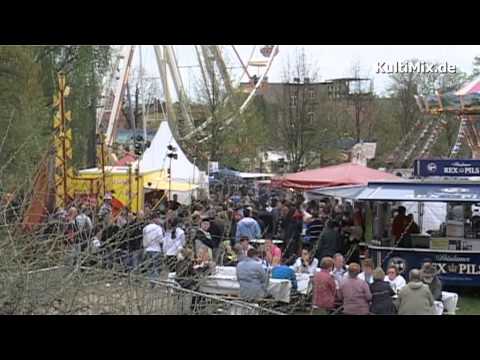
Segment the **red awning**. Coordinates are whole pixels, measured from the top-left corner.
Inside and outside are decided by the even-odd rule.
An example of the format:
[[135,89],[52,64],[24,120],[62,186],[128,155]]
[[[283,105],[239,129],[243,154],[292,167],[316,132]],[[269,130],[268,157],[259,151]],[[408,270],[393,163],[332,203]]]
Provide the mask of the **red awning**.
[[361,165],[350,163],[343,163],[345,164],[336,165],[292,174],[288,174],[281,178],[272,179],[272,184],[279,185],[285,188],[292,188],[300,190],[307,190],[326,187],[353,185],[366,185],[369,181],[388,180],[398,180],[399,177],[389,173],[369,168]]

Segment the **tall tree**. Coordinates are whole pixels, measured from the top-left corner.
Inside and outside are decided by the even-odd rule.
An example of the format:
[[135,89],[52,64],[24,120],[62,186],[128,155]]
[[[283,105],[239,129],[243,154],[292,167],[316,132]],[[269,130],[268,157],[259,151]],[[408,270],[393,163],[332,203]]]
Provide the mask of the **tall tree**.
[[276,149],[284,151],[287,155],[290,165],[290,170],[294,172],[312,162],[317,158],[322,147],[322,138],[325,138],[325,113],[320,112],[320,97],[309,83],[314,83],[319,77],[319,72],[317,68],[308,57],[304,48],[297,49],[293,58],[287,57],[283,68],[281,89],[273,95],[274,99],[269,103],[266,120],[270,129],[270,140],[272,144],[276,144]]
[[0,46],[0,127],[2,131],[0,137],[0,181],[4,182],[1,186],[20,185],[24,180],[29,180],[34,169],[46,148],[49,140],[51,121],[46,105],[47,101],[43,93],[41,67],[35,62],[35,54],[31,46]]
[[95,131],[97,100],[100,94],[100,87],[102,79],[110,62],[111,50],[109,46],[89,45],[63,45],[61,46],[42,46],[35,48],[37,61],[42,67],[44,92],[49,100],[47,105],[51,104],[51,100],[56,89],[57,74],[60,70],[66,73],[67,82],[72,90],[67,105],[72,112],[73,150],[73,161],[76,166],[81,168],[95,165]]
[[[401,132],[401,136],[405,136],[411,128],[419,115],[419,111],[414,96],[418,94],[419,82],[420,75],[414,72],[408,72],[406,73],[398,73],[390,76],[392,83],[389,89],[391,93],[391,96],[397,100],[396,118],[400,125]],[[411,62],[418,62],[415,59]]]

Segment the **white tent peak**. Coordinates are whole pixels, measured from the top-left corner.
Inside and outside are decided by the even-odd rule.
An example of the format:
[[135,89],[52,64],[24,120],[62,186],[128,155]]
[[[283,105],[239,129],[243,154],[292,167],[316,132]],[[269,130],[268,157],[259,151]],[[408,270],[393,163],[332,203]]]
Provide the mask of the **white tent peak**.
[[143,173],[162,170],[166,171],[169,167],[170,160],[167,156],[168,152],[167,146],[172,144],[176,149],[177,159],[172,159],[172,163],[171,170],[172,180],[203,186],[207,180],[204,172],[201,172],[197,166],[191,163],[176,141],[170,128],[167,121],[162,121],[157,132],[154,137],[149,148],[144,153],[140,161],[140,172]]

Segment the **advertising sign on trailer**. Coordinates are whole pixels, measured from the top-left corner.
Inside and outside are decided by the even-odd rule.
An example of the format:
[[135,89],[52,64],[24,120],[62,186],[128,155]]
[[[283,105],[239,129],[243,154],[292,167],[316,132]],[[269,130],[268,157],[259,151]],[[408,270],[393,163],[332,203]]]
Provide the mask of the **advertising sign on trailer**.
[[464,160],[459,159],[447,160],[425,160],[415,160],[414,165],[414,176],[427,177],[435,176],[446,177],[467,177],[480,176],[480,160],[470,160],[472,159]]
[[480,286],[480,252],[466,252],[464,253],[456,251],[439,251],[423,249],[396,249],[383,247],[369,246],[369,255],[377,264],[385,269],[391,265],[395,265],[400,269],[402,276],[408,279],[408,274],[411,269],[420,269],[423,262],[427,259],[431,260],[444,286]]

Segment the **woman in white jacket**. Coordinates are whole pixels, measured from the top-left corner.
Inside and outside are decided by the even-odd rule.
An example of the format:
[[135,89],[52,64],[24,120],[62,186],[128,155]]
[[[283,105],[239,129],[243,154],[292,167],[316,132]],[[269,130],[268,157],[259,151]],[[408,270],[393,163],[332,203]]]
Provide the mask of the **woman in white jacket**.
[[169,272],[175,272],[177,257],[178,253],[184,248],[185,244],[185,232],[181,228],[177,227],[178,222],[176,218],[172,218],[167,221],[166,226],[166,230],[164,235],[163,244],[163,252]]
[[297,273],[306,273],[313,276],[316,272],[316,270],[318,266],[318,259],[314,258],[310,251],[308,249],[304,248],[302,251],[302,255],[298,258],[293,266],[294,271]]

